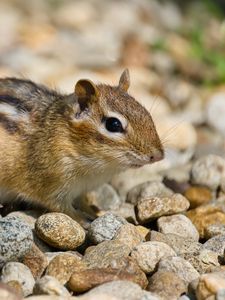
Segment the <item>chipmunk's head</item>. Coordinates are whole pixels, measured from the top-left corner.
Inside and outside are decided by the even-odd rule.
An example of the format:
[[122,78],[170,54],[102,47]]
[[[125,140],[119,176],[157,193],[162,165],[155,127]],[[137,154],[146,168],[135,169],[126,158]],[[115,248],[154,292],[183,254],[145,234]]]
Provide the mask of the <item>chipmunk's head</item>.
[[158,161],[163,158],[164,152],[158,135],[150,113],[132,97],[127,92],[130,84],[129,73],[127,69],[121,75],[118,86],[111,86],[103,84],[96,85],[92,82],[88,80],[79,80],[75,87],[76,104],[74,106],[73,115],[70,122],[71,133],[77,147],[79,145],[78,151],[83,160],[89,162],[89,165],[97,166],[101,167],[107,165],[113,166],[116,168],[125,169],[131,167],[140,167],[146,164]]

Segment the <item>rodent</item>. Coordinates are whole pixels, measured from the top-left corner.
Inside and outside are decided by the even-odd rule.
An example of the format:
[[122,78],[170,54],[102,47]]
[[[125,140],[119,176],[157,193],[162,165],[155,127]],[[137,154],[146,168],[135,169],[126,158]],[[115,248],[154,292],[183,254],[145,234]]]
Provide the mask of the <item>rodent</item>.
[[17,199],[18,195],[27,200],[42,205],[51,211],[62,212],[79,221],[79,217],[73,206],[73,201],[80,195],[109,180],[116,173],[132,167],[139,167],[162,159],[164,154],[163,148],[150,113],[127,92],[130,84],[129,72],[127,68],[122,74],[117,87],[104,84],[95,84],[89,80],[83,79],[78,81],[75,86],[74,92],[68,95],[63,95],[42,85],[38,85],[28,80],[13,78],[6,78],[0,79],[0,182],[1,197],[0,202],[7,202]]

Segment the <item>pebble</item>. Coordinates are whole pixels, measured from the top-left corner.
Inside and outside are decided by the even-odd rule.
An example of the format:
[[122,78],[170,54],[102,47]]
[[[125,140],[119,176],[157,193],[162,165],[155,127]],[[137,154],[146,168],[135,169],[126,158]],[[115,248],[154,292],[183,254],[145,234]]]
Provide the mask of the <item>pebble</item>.
[[189,206],[189,202],[188,201],[185,197],[180,194],[174,194],[170,197],[154,197],[147,199],[143,199],[138,202],[136,208],[136,213],[138,221],[142,224],[148,223],[149,222],[159,217],[167,215],[172,215],[176,213],[180,213],[185,211],[187,210]]
[[151,231],[150,241],[156,241],[163,242],[167,244],[175,251],[178,256],[182,255],[186,253],[190,253],[194,255],[194,253],[198,253],[203,247],[204,246],[200,243],[196,241],[191,238],[184,238],[181,236],[174,234],[166,234],[166,235],[155,231]]
[[8,286],[8,284],[5,284],[0,282],[0,290],[1,300],[22,300],[23,297],[17,293],[16,293],[14,289]]
[[98,218],[93,221],[90,226],[88,230],[88,238],[95,244],[101,243],[101,242],[113,239],[117,232],[120,228],[123,225],[128,223],[125,219],[110,212],[109,212]]
[[109,184],[103,184],[98,188],[93,191],[89,192],[83,197],[81,205],[82,205],[81,209],[91,215],[96,216],[96,212],[103,211],[110,211],[119,209],[123,202],[121,198],[119,196],[114,188]]
[[22,260],[22,263],[26,265],[30,270],[35,280],[36,279],[41,277],[41,276],[44,272],[48,264],[48,262],[46,256],[41,252],[37,246],[33,243],[33,244],[30,250],[25,255]]
[[213,204],[209,204],[201,206],[200,206],[187,212],[186,214],[189,219],[190,219],[197,229],[201,238],[205,238],[205,230],[209,225],[216,224],[221,224],[225,225],[225,214],[221,208],[220,207]]
[[11,281],[17,281],[21,284],[23,292],[23,293],[25,297],[31,294],[32,294],[33,289],[35,282],[35,281],[31,272],[29,268],[23,264],[18,262],[7,262],[2,269],[1,276],[1,281],[5,283],[7,283]]
[[99,268],[83,270],[77,271],[72,274],[68,283],[69,288],[73,291],[79,293],[81,293],[89,290],[96,286],[100,285],[106,282],[109,282],[117,280],[121,280],[130,281],[139,284],[142,288],[146,288],[148,281],[146,277],[143,273],[141,277],[138,276],[134,273],[129,268],[123,269],[118,269],[109,267],[107,268]]
[[138,245],[133,249],[131,253],[131,257],[135,259],[137,262],[139,266],[144,272],[148,274],[153,272],[155,270],[156,266],[160,260],[161,259],[165,257],[171,256],[175,256],[176,254],[173,249],[166,244],[161,242],[160,242],[148,241],[150,242],[145,242]]
[[225,236],[225,224],[212,224],[207,227],[205,227],[204,236],[207,240],[215,236],[220,234],[224,234]]
[[192,167],[191,174],[191,179],[194,184],[202,185],[207,187],[212,190],[215,190],[220,186],[222,178],[223,177],[225,176],[225,160],[221,157],[216,155],[210,154],[211,155],[204,156],[195,161]]
[[66,250],[72,250],[84,243],[85,237],[85,231],[78,223],[68,216],[62,213],[48,213],[43,215],[38,218],[35,224],[35,228],[36,232],[40,238],[50,245],[56,248]]
[[185,191],[184,195],[188,200],[190,203],[190,208],[194,208],[207,203],[213,199],[213,194],[211,190],[209,188],[201,186],[191,186]]
[[1,235],[0,244],[0,265],[6,262],[12,261],[16,261],[20,259],[29,251],[32,246],[33,242],[33,238],[32,231],[30,228],[21,218],[13,216],[9,217],[8,216],[0,219],[0,237]]
[[168,272],[166,271],[164,272],[160,271],[155,273],[149,279],[149,283],[147,289],[147,290],[152,292],[159,296],[161,300],[165,300],[169,299],[171,300],[175,300],[180,296],[187,291],[186,285],[182,279],[176,274],[172,272]]
[[[81,300],[86,300],[85,296],[95,296],[97,297],[92,300],[99,299],[98,294],[100,293],[105,294],[109,296],[115,297],[116,300],[160,300],[160,298],[153,294],[153,293],[142,290],[140,286],[134,283],[128,281],[124,281],[118,280],[120,281],[114,281],[102,284],[99,286],[94,288],[83,296],[84,298],[80,297]],[[107,296],[106,298],[103,298],[103,300],[108,300]]]
[[159,232],[166,234],[170,233],[182,236],[184,238],[191,238],[196,241],[200,240],[199,239],[199,234],[196,228],[190,220],[190,219],[183,215],[179,214],[175,215],[165,217],[161,217],[157,220],[157,224]]
[[223,257],[225,248],[225,234],[220,234],[211,238],[203,244],[205,249],[207,249],[216,252],[219,256]]
[[199,277],[199,281],[196,292],[197,300],[213,299],[217,299],[219,298],[215,298],[217,293],[220,290],[225,289],[225,272],[216,272],[214,273],[204,274]]
[[148,231],[148,230],[142,233],[141,234],[141,229],[139,229],[137,228],[139,227],[129,223],[128,224],[122,225],[116,234],[113,239],[116,240],[118,240],[127,245],[130,249],[130,251],[137,245],[145,240],[145,237]]
[[85,269],[86,267],[85,263],[77,256],[69,253],[63,253],[54,257],[50,262],[46,270],[45,274],[51,276],[55,278],[59,281],[59,283],[63,285],[66,284],[73,272],[77,272],[77,271]]
[[129,246],[126,245],[120,241],[116,240],[113,240],[109,241],[105,241],[101,243],[94,247],[91,251],[85,252],[84,258],[84,262],[87,263],[88,267],[91,268],[106,268],[113,265],[115,261],[119,261],[126,257],[130,254],[130,250]]
[[213,271],[215,268],[220,266],[218,259],[218,253],[215,252],[207,249],[202,249],[198,252],[192,253],[184,253],[182,256],[184,259],[191,263],[192,266],[201,274]]
[[131,204],[135,205],[141,200],[146,199],[144,198],[161,197],[169,197],[173,195],[173,192],[165,186],[162,182],[157,181],[149,182],[149,181],[138,185],[134,187],[128,192],[126,201]]
[[224,119],[225,109],[225,95],[224,91],[220,91],[222,92],[218,92],[212,95],[209,99],[206,106],[206,113],[207,121],[210,126],[218,131],[223,135],[224,135],[225,129],[225,123]]
[[138,224],[135,213],[134,206],[133,204],[127,203],[122,203],[122,204],[119,209],[111,211],[115,214],[122,217],[128,221],[129,222],[134,224]]
[[41,278],[37,280],[34,286],[33,293],[36,295],[54,295],[64,297],[70,297],[70,294],[68,290],[62,285],[61,285],[57,279],[51,276],[46,275]]
[[180,257],[170,257],[166,258],[162,258],[159,262],[158,267],[158,271],[166,272],[164,271],[172,272],[176,274],[187,284],[196,279],[199,277],[199,273],[197,271],[189,262],[184,259]]

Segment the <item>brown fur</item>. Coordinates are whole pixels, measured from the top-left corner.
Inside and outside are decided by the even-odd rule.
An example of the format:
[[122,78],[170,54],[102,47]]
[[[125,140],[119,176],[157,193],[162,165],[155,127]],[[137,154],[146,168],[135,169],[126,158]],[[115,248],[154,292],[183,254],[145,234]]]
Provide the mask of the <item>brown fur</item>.
[[[163,157],[163,150],[151,116],[138,102],[127,93],[129,85],[129,74],[127,70],[121,76],[119,86],[114,87],[102,84],[96,86],[90,81],[84,80],[77,82],[74,94],[62,95],[30,81],[12,78],[0,79],[0,151],[2,159],[0,161],[0,187],[4,190],[9,191],[43,205],[52,211],[63,211],[76,219],[76,213],[72,205],[73,199],[88,190],[110,179],[113,174],[137,164],[135,156],[140,164],[148,163]],[[112,112],[121,115],[126,120],[127,124],[123,134],[108,134],[104,124],[104,117],[109,117]],[[1,104],[10,106],[7,112],[1,112]],[[16,112],[16,117],[12,114],[11,109]]]

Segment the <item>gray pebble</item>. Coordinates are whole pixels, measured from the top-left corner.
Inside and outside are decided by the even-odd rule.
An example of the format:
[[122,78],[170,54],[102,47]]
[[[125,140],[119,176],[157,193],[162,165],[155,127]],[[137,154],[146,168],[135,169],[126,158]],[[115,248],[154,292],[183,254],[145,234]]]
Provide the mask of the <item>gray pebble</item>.
[[32,293],[35,282],[35,281],[31,272],[29,268],[23,264],[18,262],[7,262],[2,269],[1,281],[5,283],[12,281],[17,281],[21,284],[24,296],[26,297]]
[[169,189],[161,182],[157,181],[153,181],[153,182],[148,181],[148,182],[143,183],[136,186],[129,191],[126,201],[134,205],[136,205],[138,201],[139,201],[144,198],[157,197],[167,197],[172,196],[173,192]]
[[174,215],[165,217],[160,217],[157,221],[158,228],[160,232],[166,234],[170,233],[179,235],[183,237],[184,238],[191,238],[196,241],[200,240],[199,239],[199,234],[196,228],[191,221],[191,220],[184,215],[180,214],[176,214],[178,215]]
[[219,254],[217,255],[223,256],[225,248],[225,234],[221,234],[213,237],[204,243],[204,248],[210,250],[214,251],[215,252]]
[[22,258],[30,249],[32,247],[33,239],[32,231],[29,225],[26,224],[23,220],[18,217],[12,216],[6,217],[0,219],[0,265],[1,262],[16,261]]
[[193,164],[191,172],[191,179],[194,184],[197,184],[209,187],[210,189],[215,190],[220,186],[222,179],[225,175],[225,161],[222,157],[215,155],[210,154],[210,155],[205,156],[200,158]]
[[158,265],[158,271],[167,271],[176,273],[180,278],[186,282],[186,284],[187,284],[196,279],[200,276],[196,269],[187,261],[184,259],[180,257],[167,257],[169,258],[165,258],[161,259]]
[[134,248],[131,253],[131,257],[133,257],[137,262],[140,268],[146,273],[150,273],[154,271],[158,262],[163,258],[170,256],[175,256],[176,254],[173,249],[166,244],[161,242],[155,242],[151,241],[149,242],[145,242],[141,243]]
[[[100,285],[100,286],[94,288],[83,296],[84,300],[86,295],[87,296],[91,295],[96,296],[101,293],[114,297],[118,300],[160,300],[157,296],[150,292],[149,292],[142,290],[140,286],[134,283],[127,281],[114,281],[106,283]],[[82,300],[82,297],[79,298]]]
[[91,241],[96,244],[101,243],[101,242],[113,239],[116,234],[122,225],[127,224],[127,221],[123,218],[112,213],[106,213],[106,214],[94,220],[91,224],[88,231],[88,236]]

